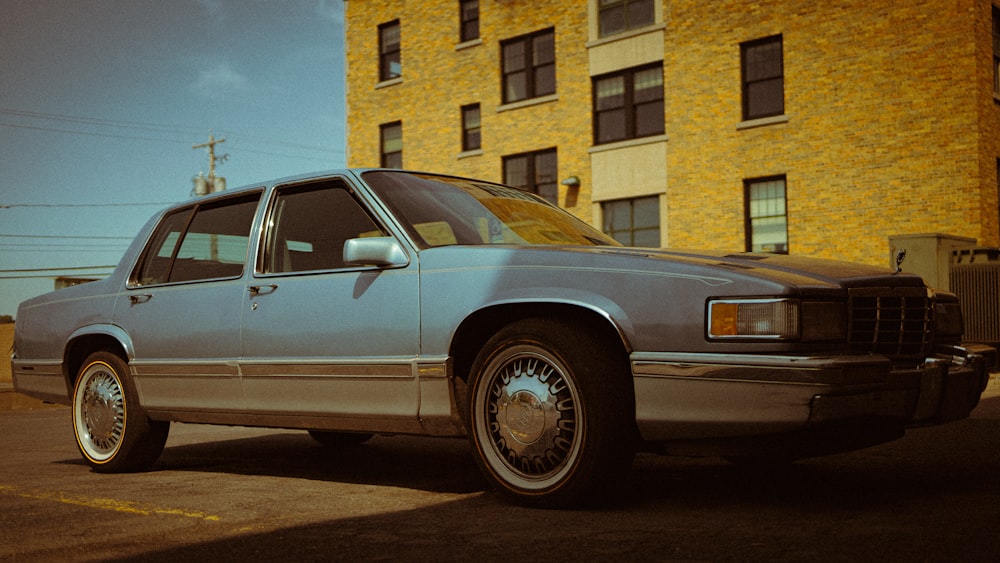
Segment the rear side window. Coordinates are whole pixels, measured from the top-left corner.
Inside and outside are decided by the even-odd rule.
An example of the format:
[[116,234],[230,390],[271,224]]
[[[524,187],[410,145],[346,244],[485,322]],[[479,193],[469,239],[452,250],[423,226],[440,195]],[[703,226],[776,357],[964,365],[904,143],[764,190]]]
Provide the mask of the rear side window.
[[357,202],[345,183],[339,180],[332,180],[311,184],[279,188],[271,213],[261,271],[266,274],[277,273],[290,273],[344,268],[343,246],[347,240],[361,237],[384,236],[386,232],[376,224],[361,205]]
[[133,277],[133,284],[146,285],[237,277],[241,276],[246,260],[251,227],[260,196],[258,192],[252,194],[196,205],[175,211],[164,217],[151,239]]

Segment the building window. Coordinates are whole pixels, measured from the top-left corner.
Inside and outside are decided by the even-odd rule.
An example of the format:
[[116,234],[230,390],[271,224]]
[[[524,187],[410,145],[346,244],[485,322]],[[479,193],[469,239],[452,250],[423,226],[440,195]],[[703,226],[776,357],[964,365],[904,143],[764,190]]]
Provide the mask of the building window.
[[662,64],[627,70],[593,78],[594,119],[594,143],[599,144],[660,134],[664,134],[664,110]]
[[649,247],[656,248],[661,246],[660,238],[659,199],[658,195],[639,198],[615,201],[602,203],[603,231],[619,242],[627,246]]
[[776,36],[741,44],[741,55],[743,111],[743,119],[748,120],[784,114],[783,58],[782,53],[782,36]]
[[380,81],[384,81],[401,77],[401,58],[400,25],[399,20],[379,25],[379,77]]
[[655,20],[654,0],[599,0],[598,10],[599,14],[599,36],[602,37],[653,24]]
[[783,176],[745,181],[746,223],[746,251],[788,254],[787,214],[786,207],[786,181]]
[[502,97],[504,104],[555,93],[556,89],[555,76],[555,55],[554,30],[551,29],[501,42],[503,85]]
[[473,104],[461,107],[462,121],[462,151],[476,150],[481,148],[481,131],[480,108],[480,104]]
[[402,126],[401,122],[395,122],[393,123],[385,124],[380,127],[381,166],[385,168],[402,168],[402,152],[403,148],[402,135]]
[[459,4],[460,16],[460,41],[463,42],[474,40],[479,38],[479,0],[460,0]]
[[994,89],[994,94],[1000,97],[1000,9],[993,5],[992,10],[992,28],[993,50]]
[[558,205],[558,192],[557,149],[544,150],[503,157],[503,176],[505,184],[526,189],[539,195],[551,203]]

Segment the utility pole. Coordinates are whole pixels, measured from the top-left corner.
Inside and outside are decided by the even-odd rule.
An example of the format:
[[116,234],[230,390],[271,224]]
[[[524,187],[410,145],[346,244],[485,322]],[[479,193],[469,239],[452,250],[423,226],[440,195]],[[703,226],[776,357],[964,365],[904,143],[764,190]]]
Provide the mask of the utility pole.
[[215,172],[216,162],[224,162],[227,158],[229,154],[224,154],[218,157],[215,154],[215,145],[221,143],[225,142],[225,138],[215,139],[214,135],[210,134],[208,143],[192,145],[192,149],[208,148],[209,158],[209,174],[207,179],[200,175],[195,179],[195,191],[196,195],[203,195],[225,190],[225,178],[221,177],[217,178]]

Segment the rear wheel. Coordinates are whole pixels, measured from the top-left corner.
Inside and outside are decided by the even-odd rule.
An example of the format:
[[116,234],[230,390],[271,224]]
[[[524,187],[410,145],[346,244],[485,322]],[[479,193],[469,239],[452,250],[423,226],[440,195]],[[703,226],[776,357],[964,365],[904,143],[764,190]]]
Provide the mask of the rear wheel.
[[560,507],[604,502],[620,491],[634,454],[635,439],[634,392],[624,356],[590,331],[579,330],[568,323],[550,319],[528,319],[503,328],[485,346],[474,363],[469,388],[469,429],[480,467],[501,492],[520,504]]
[[98,472],[128,472],[146,468],[154,462],[162,452],[169,430],[169,421],[150,421],[139,403],[137,393],[128,375],[128,365],[118,356],[108,352],[97,352],[87,358],[76,380],[72,404],[72,421],[78,447],[85,460]]

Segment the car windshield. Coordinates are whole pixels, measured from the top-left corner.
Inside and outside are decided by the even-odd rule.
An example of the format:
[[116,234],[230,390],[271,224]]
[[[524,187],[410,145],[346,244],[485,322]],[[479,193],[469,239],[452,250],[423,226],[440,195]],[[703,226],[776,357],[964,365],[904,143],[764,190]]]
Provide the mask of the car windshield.
[[621,246],[618,242],[565,211],[551,205],[533,194],[506,186],[468,179],[390,171],[371,171],[363,174],[363,178],[400,221],[417,244],[424,248],[449,245],[554,245]]

